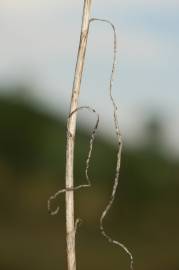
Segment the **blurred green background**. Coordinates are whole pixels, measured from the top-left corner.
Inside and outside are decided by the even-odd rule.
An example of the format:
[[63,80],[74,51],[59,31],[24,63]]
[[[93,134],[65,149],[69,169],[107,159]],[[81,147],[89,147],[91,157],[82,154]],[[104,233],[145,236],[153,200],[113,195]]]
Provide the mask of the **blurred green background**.
[[[49,216],[47,209],[47,199],[60,188],[64,188],[66,129],[66,120],[48,113],[45,109],[34,105],[31,101],[16,93],[21,93],[26,89],[16,90],[13,95],[1,95],[0,100],[0,269],[9,270],[66,269],[65,236],[65,217],[64,194],[53,204],[60,204],[60,214],[54,217]],[[162,125],[157,117],[152,116],[143,133],[144,140],[141,144],[130,147],[125,143],[122,156],[122,166],[119,186],[116,199],[111,211],[105,220],[105,227],[111,236],[125,244],[133,254],[135,262],[135,269],[142,270],[179,270],[179,236],[178,232],[179,222],[178,210],[179,200],[178,194],[179,188],[179,159],[168,156],[162,137]],[[93,185],[91,189],[82,190],[75,192],[76,208],[76,216],[83,219],[83,224],[79,229],[77,236],[77,260],[78,270],[105,269],[129,269],[129,259],[122,249],[109,245],[101,235],[99,229],[99,218],[111,194],[116,162],[116,145],[98,135],[96,139],[90,169],[91,180]],[[85,179],[85,160],[89,145],[89,132],[82,127],[79,127],[76,140],[75,157],[75,184],[84,183]]]

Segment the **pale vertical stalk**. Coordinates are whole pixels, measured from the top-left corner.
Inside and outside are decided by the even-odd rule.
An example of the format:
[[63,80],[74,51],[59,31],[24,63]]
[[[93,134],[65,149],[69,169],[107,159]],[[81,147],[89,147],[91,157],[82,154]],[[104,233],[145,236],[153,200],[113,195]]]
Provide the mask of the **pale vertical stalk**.
[[[75,232],[74,209],[74,193],[73,189],[74,185],[73,171],[74,157],[74,148],[76,128],[76,118],[77,116],[75,112],[72,116],[68,118],[67,127],[67,135],[66,158],[66,189],[71,189],[66,192],[66,232],[67,252],[67,256],[68,270],[76,270],[76,266],[75,243]],[[87,41],[89,26],[90,15],[91,5],[92,0],[84,0],[83,16],[82,21],[81,34],[76,66],[73,85],[70,110],[70,114],[77,109],[81,83],[82,76],[84,64]]]

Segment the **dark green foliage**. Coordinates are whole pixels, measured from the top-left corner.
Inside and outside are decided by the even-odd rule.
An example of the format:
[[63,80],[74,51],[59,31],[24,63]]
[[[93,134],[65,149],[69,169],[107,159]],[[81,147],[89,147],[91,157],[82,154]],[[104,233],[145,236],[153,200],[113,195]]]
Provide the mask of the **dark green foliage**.
[[[1,241],[0,268],[8,270],[26,269],[59,269],[59,263],[65,269],[64,195],[55,203],[60,203],[61,209],[61,215],[53,218],[48,216],[46,205],[48,197],[58,189],[64,187],[65,163],[66,128],[65,120],[51,115],[35,106],[32,102],[15,97],[0,97],[0,210],[1,214],[0,237]],[[147,143],[133,149],[127,147],[123,149],[120,183],[116,200],[105,225],[115,237],[126,244],[133,252],[136,264],[136,269],[140,270],[171,269],[178,269],[179,265],[178,254],[178,228],[179,224],[178,211],[179,199],[178,195],[179,189],[179,162],[165,157],[162,153],[161,148],[160,132],[157,130],[157,140],[155,140],[156,134],[148,134]],[[101,269],[105,270],[118,268],[129,269],[128,258],[119,250],[107,245],[100,236],[99,229],[99,217],[110,195],[115,172],[116,158],[116,150],[115,145],[98,136],[95,143],[89,172],[91,176],[93,188],[75,192],[77,215],[86,221],[77,239],[79,269]],[[84,183],[85,179],[85,161],[88,151],[90,134],[80,127],[77,134],[75,150],[75,184]],[[87,254],[91,255],[90,261]]]

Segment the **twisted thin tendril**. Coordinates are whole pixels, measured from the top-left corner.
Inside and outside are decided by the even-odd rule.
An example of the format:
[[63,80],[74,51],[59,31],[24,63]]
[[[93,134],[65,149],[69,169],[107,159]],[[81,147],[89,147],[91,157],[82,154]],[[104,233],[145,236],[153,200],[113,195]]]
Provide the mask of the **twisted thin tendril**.
[[117,104],[116,104],[112,94],[113,85],[115,72],[116,68],[117,54],[117,36],[115,27],[110,21],[102,19],[94,18],[90,19],[90,23],[96,21],[98,21],[103,22],[108,24],[112,27],[114,35],[113,59],[112,68],[110,79],[109,92],[114,111],[113,110],[114,123],[116,134],[118,145],[117,160],[116,169],[113,187],[111,196],[109,201],[106,207],[102,213],[100,220],[100,229],[101,233],[108,241],[108,242],[116,245],[120,247],[127,253],[130,258],[130,269],[133,270],[134,259],[132,254],[124,244],[111,238],[112,237],[107,234],[104,228],[104,220],[111,208],[115,199],[116,194],[118,185],[119,185],[119,176],[120,172],[121,162],[122,144],[123,146],[122,138],[119,126],[118,115],[117,117],[118,109]]
[[[51,204],[53,200],[55,200],[59,195],[68,191],[74,191],[78,190],[82,188],[86,188],[91,187],[91,181],[88,173],[90,164],[91,156],[93,148],[93,144],[95,139],[96,132],[98,128],[99,122],[99,116],[96,111],[92,108],[88,106],[83,106],[78,108],[71,113],[68,118],[70,118],[73,114],[78,112],[80,110],[86,109],[91,112],[95,114],[96,114],[97,119],[91,135],[89,146],[89,149],[86,161],[85,171],[86,181],[88,183],[71,188],[66,188],[59,190],[53,195],[48,199],[48,205],[47,203],[48,211],[51,215],[55,215],[58,214],[60,207],[59,209],[59,205],[55,210],[52,210]],[[67,131],[67,135],[70,136],[71,136],[68,130]]]

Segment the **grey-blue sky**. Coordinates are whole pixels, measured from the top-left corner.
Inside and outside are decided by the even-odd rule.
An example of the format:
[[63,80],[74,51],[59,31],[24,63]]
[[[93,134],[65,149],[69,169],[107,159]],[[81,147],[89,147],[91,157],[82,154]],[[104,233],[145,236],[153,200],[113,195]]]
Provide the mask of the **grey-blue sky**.
[[[168,139],[174,149],[179,148],[178,141],[179,129],[178,125],[179,115],[178,99],[179,95],[178,89],[179,51],[179,32],[178,28],[179,22],[179,4],[177,0],[132,0],[112,1],[93,0],[93,16],[112,20],[117,28],[119,44],[118,62],[119,62],[114,90],[114,94],[121,109],[120,119],[123,132],[128,139],[132,140],[138,136],[138,129],[147,117],[149,111],[158,111],[166,120]],[[82,1],[78,0],[74,2],[61,0],[25,0],[1,0],[0,5],[0,59],[0,83],[24,80],[30,81],[34,86],[33,94],[36,99],[43,101],[51,110],[67,112],[71,91],[76,54],[78,46],[81,19]],[[109,27],[98,23],[91,29],[83,82],[80,100],[81,104],[90,104],[97,108],[102,115],[102,126],[109,130],[111,126],[112,114],[107,92],[107,85],[109,77],[112,52],[112,35]]]

